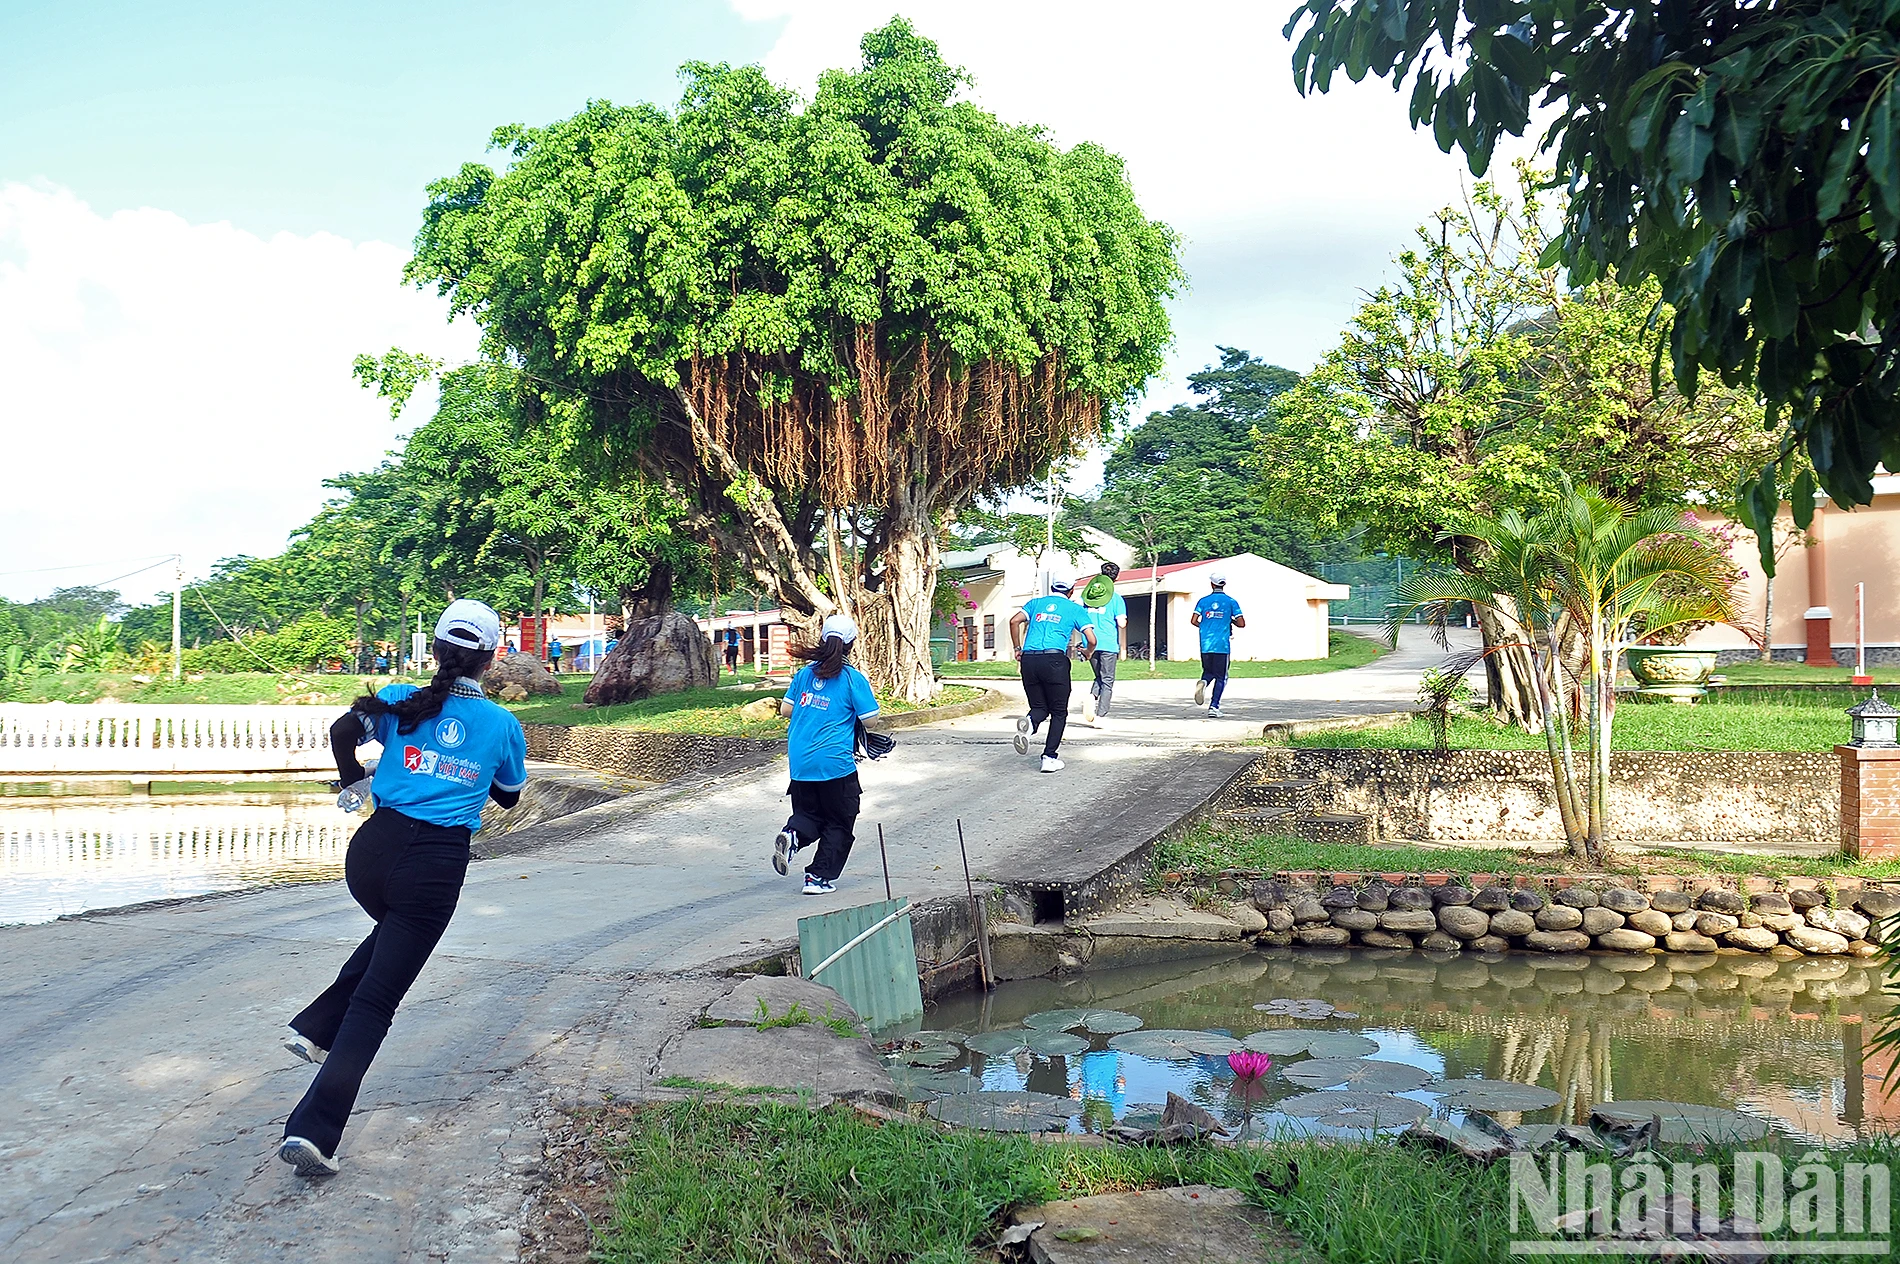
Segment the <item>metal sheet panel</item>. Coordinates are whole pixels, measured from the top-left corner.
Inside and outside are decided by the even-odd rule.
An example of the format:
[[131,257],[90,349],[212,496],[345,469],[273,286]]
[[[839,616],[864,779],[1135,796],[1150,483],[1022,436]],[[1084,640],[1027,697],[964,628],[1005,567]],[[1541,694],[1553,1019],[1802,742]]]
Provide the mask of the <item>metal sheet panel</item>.
[[[869,1027],[878,1029],[920,1016],[923,1010],[912,926],[907,911],[822,972],[816,981],[837,991]],[[884,918],[909,907],[906,899],[895,899],[808,917],[798,921],[801,967],[807,971]]]

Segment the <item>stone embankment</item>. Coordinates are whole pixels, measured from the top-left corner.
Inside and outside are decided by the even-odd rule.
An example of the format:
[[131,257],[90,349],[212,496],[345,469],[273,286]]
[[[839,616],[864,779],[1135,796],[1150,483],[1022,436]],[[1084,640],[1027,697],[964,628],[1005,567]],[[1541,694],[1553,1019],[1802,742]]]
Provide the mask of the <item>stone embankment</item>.
[[1392,885],[1380,880],[1326,887],[1296,879],[1275,879],[1256,882],[1236,921],[1254,913],[1266,923],[1250,937],[1263,946],[1344,946],[1445,951],[1571,953],[1584,951],[1710,953],[1724,948],[1787,957],[1814,955],[1874,956],[1878,950],[1870,938],[1874,922],[1900,911],[1900,892],[1865,887],[1848,902],[1833,903],[1819,890],[1745,893],[1713,887],[1696,892],[1659,890],[1646,893],[1624,886],[1569,885],[1549,893],[1531,882],[1475,888],[1457,883]]

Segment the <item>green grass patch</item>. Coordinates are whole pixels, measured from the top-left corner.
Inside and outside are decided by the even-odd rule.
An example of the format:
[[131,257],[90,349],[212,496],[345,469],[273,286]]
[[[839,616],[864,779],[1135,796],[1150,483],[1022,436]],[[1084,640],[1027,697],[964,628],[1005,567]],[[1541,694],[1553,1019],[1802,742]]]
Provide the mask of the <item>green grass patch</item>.
[[[581,700],[587,683],[578,677],[562,677],[563,696],[532,699],[506,705],[522,722],[574,726],[604,725],[654,731],[757,738],[783,738],[788,724],[777,716],[756,721],[740,714],[740,708],[759,699],[776,699],[783,691],[708,687],[613,706],[587,707]],[[943,688],[933,706],[948,705],[981,697],[982,690],[974,686],[952,685]],[[895,714],[923,709],[898,700],[880,699],[880,709]]]
[[61,702],[87,704],[111,700],[128,703],[239,705],[306,703],[343,708],[360,695],[398,679],[388,676],[368,677],[351,674],[300,674],[246,673],[206,674],[199,680],[184,679],[174,684],[167,674],[143,682],[129,673],[45,673],[24,680],[17,701],[42,703]]
[[[1852,674],[1852,668],[1841,667],[1831,668],[1811,667],[1801,663],[1771,663],[1747,662],[1717,668],[1715,674],[1724,677],[1729,684],[1828,684],[1849,687]],[[1900,667],[1870,665],[1873,678],[1879,685],[1900,684]]]
[[[797,1264],[847,1260],[859,1264],[968,1264],[996,1258],[991,1249],[1011,1209],[1053,1200],[1128,1190],[1209,1184],[1237,1189],[1274,1212],[1329,1264],[1486,1264],[1511,1258],[1508,1169],[1504,1164],[1479,1165],[1402,1145],[1274,1142],[1258,1147],[1152,1147],[1084,1146],[902,1124],[874,1124],[843,1108],[813,1112],[774,1104],[742,1107],[699,1100],[601,1112],[594,1117],[593,1136],[617,1185],[610,1222],[600,1226],[597,1258],[622,1264]],[[1900,1146],[1888,1138],[1828,1151],[1821,1160],[1831,1165],[1900,1161]],[[1724,1151],[1695,1156],[1716,1164],[1725,1182],[1734,1170]],[[1770,1140],[1791,1169],[1803,1152]],[[1665,1148],[1664,1162],[1689,1155]]]
[[[1317,674],[1365,666],[1389,651],[1382,641],[1333,629],[1329,634],[1329,657],[1320,660],[1237,661],[1230,664],[1230,678],[1268,678]],[[1144,659],[1124,659],[1117,670],[1119,681],[1150,679],[1198,679],[1201,669],[1199,660],[1162,660],[1151,665]],[[1014,677],[1018,670],[1015,659],[1006,657],[997,660],[939,664],[936,669],[939,677]],[[1092,669],[1085,660],[1072,663],[1072,678],[1077,681],[1093,681]]]
[[[1849,739],[1849,722],[1841,707],[1807,702],[1710,700],[1689,706],[1628,701],[1617,706],[1612,732],[1614,750],[1686,751],[1826,752]],[[1434,744],[1431,723],[1421,717],[1395,727],[1332,731],[1293,739],[1294,747],[1432,750]],[[1496,750],[1545,750],[1544,737],[1479,715],[1453,717],[1447,739],[1451,749]]]

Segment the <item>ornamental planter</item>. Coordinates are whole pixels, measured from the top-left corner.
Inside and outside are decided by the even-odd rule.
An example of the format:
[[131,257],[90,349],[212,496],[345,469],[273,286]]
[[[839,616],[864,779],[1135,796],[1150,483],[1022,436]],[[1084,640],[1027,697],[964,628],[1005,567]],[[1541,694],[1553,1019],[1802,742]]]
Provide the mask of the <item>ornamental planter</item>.
[[1681,646],[1636,646],[1627,651],[1628,667],[1638,683],[1638,693],[1687,705],[1706,695],[1706,684],[1716,665],[1716,650],[1694,649]]

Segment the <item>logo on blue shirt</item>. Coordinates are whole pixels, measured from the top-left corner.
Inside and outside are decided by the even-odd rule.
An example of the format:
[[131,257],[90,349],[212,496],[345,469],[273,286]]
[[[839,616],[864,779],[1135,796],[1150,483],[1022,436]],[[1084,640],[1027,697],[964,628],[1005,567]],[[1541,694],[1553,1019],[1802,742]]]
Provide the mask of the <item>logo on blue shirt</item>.
[[452,718],[444,718],[436,724],[435,733],[436,740],[442,747],[452,750],[460,747],[468,737],[464,726],[459,720]]

